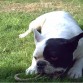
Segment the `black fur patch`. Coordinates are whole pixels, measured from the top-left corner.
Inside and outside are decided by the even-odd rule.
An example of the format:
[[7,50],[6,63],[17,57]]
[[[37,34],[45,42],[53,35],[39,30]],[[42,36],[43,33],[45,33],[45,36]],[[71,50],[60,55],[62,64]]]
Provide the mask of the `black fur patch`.
[[66,68],[70,65],[73,60],[73,53],[76,48],[77,48],[78,42],[74,43],[75,44],[71,43],[71,40],[69,40],[61,38],[55,38],[57,39],[52,38],[52,39],[47,40],[45,48],[43,54],[45,59],[51,63],[54,67],[59,67]]

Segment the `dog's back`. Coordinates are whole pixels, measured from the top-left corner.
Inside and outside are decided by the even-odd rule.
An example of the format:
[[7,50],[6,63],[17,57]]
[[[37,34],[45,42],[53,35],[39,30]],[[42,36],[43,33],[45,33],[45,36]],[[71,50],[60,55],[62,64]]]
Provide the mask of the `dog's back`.
[[[32,32],[33,29],[40,29],[43,36],[50,37],[55,37],[55,38],[59,37],[63,37],[67,38],[69,36],[70,37],[74,36],[78,34],[82,31],[79,27],[76,22],[68,12],[62,11],[55,11],[53,12],[47,13],[40,16],[34,20],[29,24],[29,29],[25,32],[24,33],[19,35],[20,38],[22,38],[26,36],[27,35]],[[62,35],[63,34],[65,35]]]
[[[82,31],[78,25],[77,23],[68,12],[60,11],[56,11],[54,12],[48,13],[42,16],[43,18],[44,16],[45,20],[43,24],[41,29],[42,35],[46,36],[47,37],[51,37],[54,38],[52,37],[56,38],[60,38],[58,37],[62,38],[60,37],[65,38],[70,38],[82,32]],[[40,15],[39,19],[41,17]]]

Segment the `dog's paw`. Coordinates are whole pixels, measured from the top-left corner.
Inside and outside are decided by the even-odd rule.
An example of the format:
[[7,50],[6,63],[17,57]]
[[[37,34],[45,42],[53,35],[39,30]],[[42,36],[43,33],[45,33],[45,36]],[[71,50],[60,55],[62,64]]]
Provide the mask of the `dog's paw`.
[[77,79],[78,78],[82,77],[82,69],[73,67],[73,68],[70,69],[68,73],[69,78]]
[[30,66],[27,70],[26,68],[26,75],[31,74],[37,74],[37,71],[36,67],[34,67]]
[[19,37],[20,38],[22,38],[26,36],[24,34],[20,34]]

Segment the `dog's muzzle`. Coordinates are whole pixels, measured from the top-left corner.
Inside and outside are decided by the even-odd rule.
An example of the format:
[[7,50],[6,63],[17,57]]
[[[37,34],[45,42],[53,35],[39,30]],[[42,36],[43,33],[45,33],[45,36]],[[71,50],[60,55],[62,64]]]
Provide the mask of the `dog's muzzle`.
[[46,62],[42,60],[39,60],[37,63],[37,72],[40,73],[46,73],[44,71],[46,64]]
[[65,72],[62,70],[58,70],[51,65],[50,65],[48,61],[44,60],[38,60],[37,63],[37,70],[38,74],[61,74]]

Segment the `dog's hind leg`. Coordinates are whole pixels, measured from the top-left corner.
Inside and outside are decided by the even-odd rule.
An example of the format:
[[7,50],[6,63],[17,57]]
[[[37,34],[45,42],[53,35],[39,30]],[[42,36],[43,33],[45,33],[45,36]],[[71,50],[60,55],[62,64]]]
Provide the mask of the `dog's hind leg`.
[[25,32],[24,33],[19,35],[19,38],[22,38],[26,36],[33,31],[33,29],[41,30],[42,27],[45,21],[45,17],[43,16],[41,16],[32,21],[29,25],[29,29]]
[[19,35],[19,38],[23,38],[28,35],[28,34],[32,32],[32,29],[30,27],[27,31]]
[[23,38],[28,35],[28,34],[32,32],[33,28],[37,28],[38,26],[34,23],[36,23],[35,20],[33,21],[29,24],[29,29],[25,32],[19,35],[19,38]]

